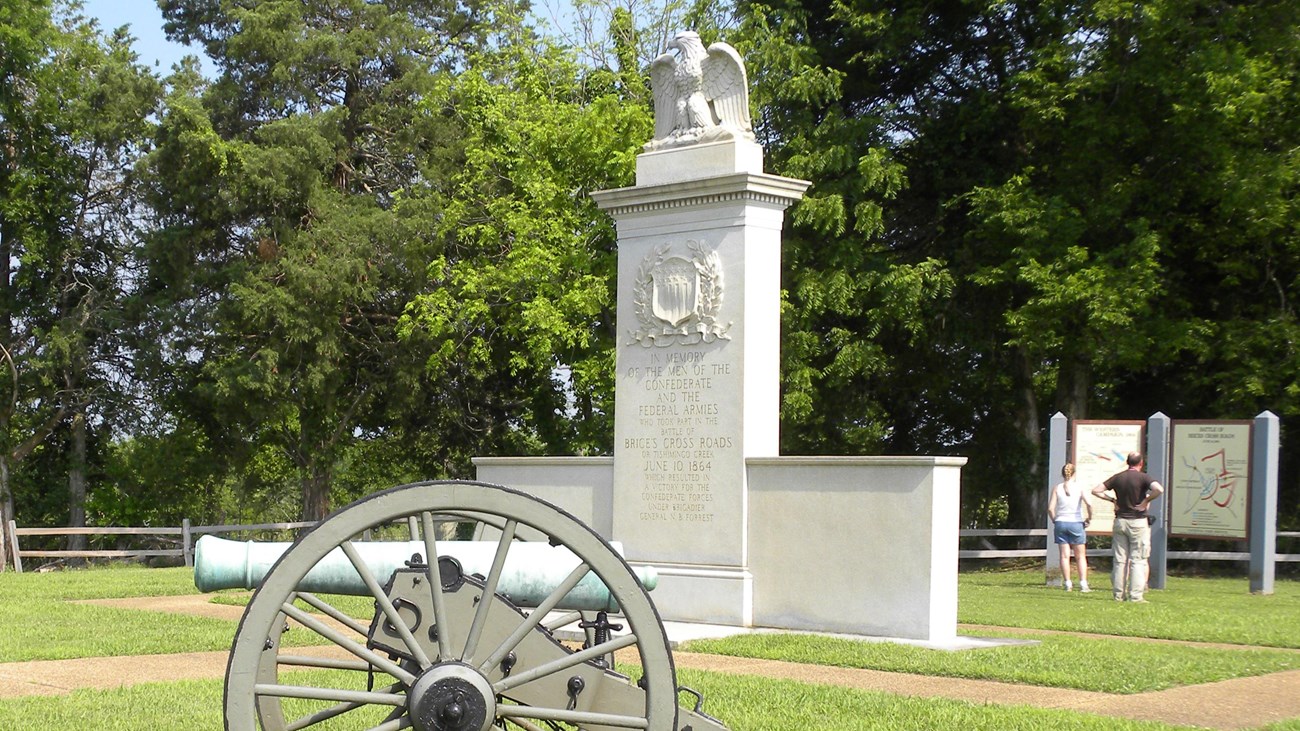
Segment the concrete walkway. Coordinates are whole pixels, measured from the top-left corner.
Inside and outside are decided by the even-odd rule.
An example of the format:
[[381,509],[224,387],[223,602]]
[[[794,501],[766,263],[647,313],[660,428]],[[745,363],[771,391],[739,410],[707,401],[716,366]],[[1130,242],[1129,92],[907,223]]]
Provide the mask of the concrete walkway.
[[[680,652],[673,654],[678,667],[792,680],[919,697],[939,697],[984,704],[1025,705],[1223,730],[1254,729],[1276,722],[1300,717],[1300,670],[1132,695],[1124,695],[976,680],[957,679]],[[227,652],[204,652],[140,657],[91,658],[61,661],[37,661],[0,664],[0,699],[28,695],[55,695],[81,688],[111,688],[140,683],[223,678]],[[100,601],[96,603],[154,611],[179,612],[238,621],[243,608],[210,603],[205,595]],[[321,648],[314,651],[326,654],[339,652],[338,648]],[[980,629],[962,626],[964,633]]]

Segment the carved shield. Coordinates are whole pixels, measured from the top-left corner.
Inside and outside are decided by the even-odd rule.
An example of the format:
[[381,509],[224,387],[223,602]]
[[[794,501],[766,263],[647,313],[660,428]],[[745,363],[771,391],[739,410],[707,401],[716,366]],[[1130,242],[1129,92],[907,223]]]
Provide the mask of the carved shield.
[[675,327],[680,325],[696,313],[699,288],[699,271],[693,262],[680,257],[672,257],[657,265],[651,273],[653,295],[652,300],[652,311],[655,316]]

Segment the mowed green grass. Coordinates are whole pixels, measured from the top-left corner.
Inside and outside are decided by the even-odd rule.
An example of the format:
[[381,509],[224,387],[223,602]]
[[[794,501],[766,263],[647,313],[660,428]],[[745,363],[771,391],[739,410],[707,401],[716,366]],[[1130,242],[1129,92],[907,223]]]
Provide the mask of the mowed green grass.
[[153,569],[126,567],[90,569],[47,573],[0,573],[0,627],[0,662],[70,659],[84,657],[158,654],[229,649],[236,623],[216,619],[122,609],[77,603],[82,600],[196,594],[189,569]]
[[[941,699],[906,698],[878,692],[858,691],[828,686],[684,670],[678,680],[705,693],[708,700],[706,710],[723,720],[731,731],[927,731],[959,728],[965,731],[1013,731],[1045,729],[1068,731],[1188,731],[1191,727],[1109,718],[1065,711],[971,703]],[[79,691],[56,697],[31,697],[0,701],[0,728],[27,731],[52,731],[86,727],[89,722],[99,731],[138,731],[162,728],[206,730],[223,728],[220,705],[222,684],[214,680],[142,685],[107,691]],[[339,722],[310,727],[317,731],[339,731],[364,727]],[[1300,727],[1278,725],[1269,731],[1294,731]]]
[[[1004,627],[974,634],[1041,639],[1038,645],[949,652],[885,643],[862,643],[818,637],[766,635],[695,644],[683,649],[776,658],[811,663],[1128,693],[1300,667],[1300,652],[1281,649],[1300,645],[1300,584],[1278,581],[1274,596],[1250,596],[1245,579],[1170,579],[1168,589],[1152,593],[1148,605],[1115,604],[1104,589],[1085,596],[1044,588],[1041,571],[964,574],[960,580],[960,622]],[[69,603],[81,599],[194,593],[188,570],[116,568],[33,575],[0,574],[0,661],[228,649],[236,622]],[[705,692],[708,710],[735,731],[901,729],[1171,729],[1179,727],[1054,710],[914,698],[803,683],[682,670],[680,682]],[[222,728],[220,680],[143,685],[107,691],[83,690],[64,695],[0,700],[0,728],[39,731],[80,727],[91,721],[100,729]],[[1227,643],[1254,647],[1199,647],[1138,641],[1141,636]],[[1080,676],[1115,676],[1115,667],[1141,665],[1143,672],[1100,683],[1079,683]],[[1097,638],[1025,633],[1018,628],[1086,631],[1119,636]],[[1269,731],[1300,731],[1300,718],[1268,727]],[[1105,577],[1097,576],[1093,586],[1106,587]]]
[[[966,628],[962,634],[1035,640],[1037,644],[951,652],[887,643],[870,643],[819,636],[780,634],[751,635],[688,643],[683,650],[937,676],[991,680],[1113,693],[1138,693],[1300,668],[1300,650],[1272,648],[1300,648],[1300,583],[1276,581],[1273,595],[1250,595],[1246,579],[1169,578],[1166,590],[1149,592],[1149,604],[1113,602],[1104,576],[1093,577],[1099,589],[1087,594],[1047,588],[1041,571],[964,573],[960,580],[959,621],[972,625],[999,626],[1007,629]],[[1084,632],[1112,635],[1105,638],[1018,632],[1014,628]],[[1226,643],[1234,647],[1188,646],[1181,642]],[[1151,642],[1138,638],[1162,638],[1179,642]]]
[[1300,649],[1300,581],[1276,580],[1272,595],[1251,595],[1247,578],[1202,578],[1168,577],[1164,590],[1149,591],[1147,604],[1120,603],[1112,600],[1108,574],[1093,572],[1093,593],[1083,594],[1045,587],[1043,571],[1030,571],[965,573],[960,576],[959,623],[1097,633],[1111,635]]

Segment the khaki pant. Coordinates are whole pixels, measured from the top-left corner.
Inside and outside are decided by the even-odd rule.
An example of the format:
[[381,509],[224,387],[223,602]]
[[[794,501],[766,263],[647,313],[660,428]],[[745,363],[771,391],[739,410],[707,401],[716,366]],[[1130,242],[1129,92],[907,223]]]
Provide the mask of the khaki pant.
[[1142,599],[1148,577],[1148,563],[1151,547],[1151,529],[1148,520],[1144,517],[1133,519],[1116,518],[1113,525],[1112,540],[1113,559],[1112,584],[1114,595],[1117,600],[1138,601]]

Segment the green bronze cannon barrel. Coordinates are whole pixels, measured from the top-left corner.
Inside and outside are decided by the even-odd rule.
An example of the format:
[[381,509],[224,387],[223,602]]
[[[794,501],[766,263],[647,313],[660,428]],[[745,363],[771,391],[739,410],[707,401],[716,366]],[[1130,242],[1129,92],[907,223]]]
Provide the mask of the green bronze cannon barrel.
[[[198,541],[195,548],[194,579],[196,587],[203,592],[235,588],[256,589],[278,559],[293,544],[284,542],[232,541],[205,534]],[[545,542],[518,542],[511,545],[499,580],[498,591],[519,607],[537,607],[580,562],[565,546],[552,546]],[[300,592],[370,596],[369,590],[341,548],[336,548],[312,568],[298,584]],[[395,570],[405,568],[415,554],[424,554],[423,541],[356,542],[352,544],[364,563],[380,582],[385,582]],[[465,575],[488,575],[498,545],[496,541],[438,541],[439,557],[452,557],[459,563]],[[600,611],[617,611],[617,606],[604,583],[594,573],[590,573],[559,602],[558,609]],[[649,591],[657,585],[657,573],[653,567],[634,568],[640,583]]]

